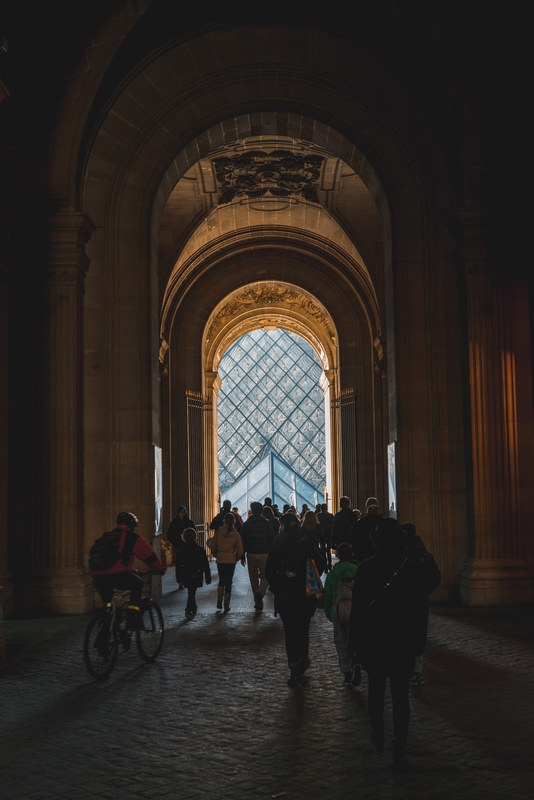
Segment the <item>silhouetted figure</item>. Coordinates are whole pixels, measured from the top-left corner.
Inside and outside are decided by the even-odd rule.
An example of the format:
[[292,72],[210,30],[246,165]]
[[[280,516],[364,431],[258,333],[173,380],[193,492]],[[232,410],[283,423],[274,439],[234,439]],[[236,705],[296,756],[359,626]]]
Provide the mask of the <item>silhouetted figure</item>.
[[195,524],[193,520],[188,517],[187,508],[183,505],[178,507],[176,515],[169,525],[166,537],[173,547],[173,554],[175,562],[175,570],[176,580],[181,590],[184,585],[180,582],[177,564],[177,556],[179,549],[183,546],[184,542],[182,538],[182,534],[187,528],[191,528],[195,529]]
[[308,537],[311,538],[321,554],[327,566],[325,571],[328,571],[331,567],[331,554],[321,528],[314,511],[309,510],[306,514],[302,523],[301,529],[303,534]]
[[368,674],[368,703],[373,741],[378,752],[384,749],[383,713],[386,682],[389,677],[393,708],[394,743],[393,750],[394,768],[403,769],[406,765],[404,753],[409,725],[409,689],[414,657],[425,650],[427,622],[427,595],[423,571],[420,565],[404,557],[404,537],[397,520],[387,519],[381,521],[373,536],[376,554],[359,565],[354,581],[349,636],[349,651],[354,662],[359,662]]
[[348,497],[344,496],[340,498],[340,511],[336,513],[332,527],[332,537],[331,544],[332,548],[336,549],[338,544],[350,541],[350,536],[357,519],[351,508],[351,502]]
[[[218,530],[224,523],[225,517],[228,513],[232,513],[231,510],[231,500],[224,500],[221,510],[218,514],[214,517],[209,526],[211,530]],[[241,524],[238,519],[234,516],[235,527],[239,533],[241,529]]]
[[275,613],[280,614],[284,628],[288,664],[291,672],[288,685],[295,687],[299,685],[302,675],[310,666],[309,651],[309,631],[310,621],[318,604],[314,595],[308,596],[306,578],[308,559],[314,559],[320,574],[325,570],[326,565],[312,540],[302,534],[298,517],[288,513],[281,518],[281,529],[270,550],[266,565],[266,576],[275,596]]
[[321,511],[317,516],[317,520],[321,527],[325,539],[327,543],[328,550],[330,551],[332,544],[332,528],[335,518],[333,514],[328,511],[328,507],[326,503],[321,505]]
[[359,563],[373,556],[375,552],[375,548],[371,536],[372,531],[377,528],[380,522],[383,518],[380,510],[377,505],[371,505],[368,509],[367,514],[359,519],[354,526],[353,530],[348,540],[352,547],[355,560]]
[[[405,537],[405,557],[420,564],[423,570],[425,582],[425,588],[429,596],[441,583],[441,574],[438,566],[432,554],[428,552],[422,539],[417,535],[414,523],[404,523],[401,527]],[[425,684],[422,678],[423,664],[423,654],[415,655],[412,674],[410,682],[412,686],[420,686]],[[427,600],[427,621],[428,619],[428,598]]]
[[[260,502],[251,502],[250,509],[252,514],[244,523],[241,533],[244,551],[242,561],[244,566],[246,556],[250,583],[255,602],[254,606],[257,611],[263,611],[263,600],[268,586],[268,582],[265,576],[265,566],[270,548],[276,535],[272,523],[262,514],[263,508]],[[268,506],[269,511],[272,517],[272,509]]]
[[268,506],[264,506],[262,513],[265,518],[270,522],[273,528],[275,535],[279,534],[280,523],[279,519],[275,516],[274,511],[274,507]]
[[196,529],[188,528],[182,533],[183,545],[178,551],[177,570],[180,577],[180,581],[188,591],[188,595],[185,614],[188,619],[193,619],[197,611],[196,590],[202,587],[204,576],[207,585],[211,584],[211,575],[208,558],[205,549],[196,542],[197,534]]

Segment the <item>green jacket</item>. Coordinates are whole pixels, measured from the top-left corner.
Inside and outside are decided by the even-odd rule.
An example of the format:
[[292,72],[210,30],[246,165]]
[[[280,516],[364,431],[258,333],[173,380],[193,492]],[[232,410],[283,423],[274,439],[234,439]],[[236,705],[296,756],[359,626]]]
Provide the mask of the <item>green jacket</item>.
[[331,620],[333,620],[332,614],[333,606],[336,597],[338,581],[352,581],[358,568],[357,564],[353,561],[339,561],[328,574],[325,583],[324,589],[323,606],[326,616]]

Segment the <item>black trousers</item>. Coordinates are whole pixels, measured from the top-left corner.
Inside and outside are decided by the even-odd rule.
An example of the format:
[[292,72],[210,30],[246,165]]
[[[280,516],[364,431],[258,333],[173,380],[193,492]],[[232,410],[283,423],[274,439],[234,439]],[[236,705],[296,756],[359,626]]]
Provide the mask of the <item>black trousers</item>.
[[307,604],[296,608],[290,607],[281,611],[280,614],[284,628],[286,651],[288,662],[289,669],[297,669],[305,663],[309,654],[309,636],[310,622],[314,612],[314,608]]
[[142,580],[130,572],[120,572],[115,574],[95,575],[93,579],[94,585],[102,599],[103,603],[110,603],[113,597],[113,590],[116,589],[123,591],[130,590],[130,603],[139,607],[141,603],[143,584]]
[[186,606],[186,613],[188,612],[197,613],[196,593],[197,587],[196,581],[194,585],[190,584],[186,584],[188,594]]
[[[410,686],[410,672],[404,668],[397,671],[392,670],[389,677],[393,711],[393,724],[396,750],[402,750],[406,745],[408,733],[410,716],[409,698]],[[382,671],[369,670],[368,675],[368,707],[372,729],[379,734],[383,731],[383,723],[384,701],[387,679],[387,675]]]
[[224,593],[231,594],[233,577],[235,570],[236,563],[218,563],[217,566],[219,577],[218,587],[224,587]]

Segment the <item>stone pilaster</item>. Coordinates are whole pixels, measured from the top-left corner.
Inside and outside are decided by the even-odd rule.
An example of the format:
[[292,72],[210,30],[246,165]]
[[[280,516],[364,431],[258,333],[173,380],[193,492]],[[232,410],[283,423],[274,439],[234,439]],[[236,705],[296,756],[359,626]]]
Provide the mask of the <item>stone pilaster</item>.
[[[9,338],[9,262],[0,251],[0,620],[10,616],[14,610],[13,587],[8,566],[8,404],[9,382],[8,356]],[[3,640],[0,639],[0,648]]]
[[492,274],[488,267],[486,244],[486,221],[482,216],[469,212],[463,215],[468,338],[473,485],[473,534],[471,538],[471,552],[460,578],[461,599],[469,605],[492,605],[534,601],[534,581],[521,556],[518,448],[517,374],[512,331],[512,291],[508,281]]
[[330,403],[329,423],[330,429],[330,453],[327,453],[326,458],[327,475],[330,470],[332,485],[331,490],[332,494],[330,499],[329,510],[334,514],[339,508],[339,502],[341,495],[341,444],[340,437],[341,433],[340,418],[340,405],[337,393],[337,369],[325,370],[325,376],[328,383],[327,393]]
[[95,228],[87,216],[77,213],[61,213],[43,220],[41,245],[44,258],[44,415],[44,463],[46,504],[43,530],[33,538],[30,559],[30,569],[24,591],[24,606],[57,613],[83,613],[91,607],[93,591],[84,564],[83,468],[83,305],[84,281],[89,262],[84,248]]
[[208,523],[219,510],[218,495],[219,495],[217,478],[218,472],[218,440],[217,403],[218,393],[222,383],[218,372],[206,371],[204,375],[206,400],[205,407],[205,432],[206,452],[205,461],[207,474],[206,479],[207,493],[205,498],[206,502],[205,519]]

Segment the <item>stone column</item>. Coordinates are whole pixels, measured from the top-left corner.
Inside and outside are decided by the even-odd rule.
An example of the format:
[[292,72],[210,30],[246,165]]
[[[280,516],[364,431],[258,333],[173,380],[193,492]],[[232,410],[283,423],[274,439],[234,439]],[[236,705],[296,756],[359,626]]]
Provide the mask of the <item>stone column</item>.
[[85,613],[92,605],[92,586],[84,563],[83,430],[83,307],[84,281],[89,262],[84,248],[95,228],[87,216],[73,212],[58,214],[43,220],[39,244],[43,252],[44,282],[43,297],[44,307],[44,444],[45,506],[42,532],[33,536],[30,558],[30,569],[24,589],[24,605],[28,608],[57,613]]
[[325,370],[325,376],[328,381],[328,385],[330,400],[330,450],[331,448],[330,460],[332,472],[332,494],[330,507],[330,511],[335,514],[339,509],[339,502],[341,495],[341,460],[340,423],[340,405],[337,393],[337,369]]
[[[14,611],[13,587],[8,566],[8,407],[9,373],[8,369],[9,331],[9,278],[10,262],[2,247],[0,251],[0,620],[10,616]],[[3,209],[0,209],[0,229],[3,245],[4,233],[7,235]],[[3,640],[0,628],[0,661],[2,658]]]
[[[8,327],[9,313],[9,277],[12,266],[10,249],[13,211],[10,201],[9,180],[14,171],[7,166],[13,160],[7,146],[7,140],[12,128],[6,126],[5,130],[0,130],[0,168],[3,180],[0,186],[0,620],[10,616],[14,610],[13,587],[8,566],[8,429],[9,371],[9,331]],[[7,87],[0,79],[0,104],[11,96]],[[0,664],[5,658],[5,640],[0,626]]]
[[205,407],[205,431],[206,453],[205,461],[206,473],[205,519],[208,523],[219,510],[218,503],[218,435],[217,412],[217,403],[218,391],[223,383],[218,372],[204,371],[206,400]]
[[460,578],[461,600],[470,605],[493,605],[534,601],[534,581],[521,556],[518,450],[519,427],[517,403],[517,373],[512,324],[512,288],[509,280],[490,274],[486,254],[486,222],[483,217],[468,211],[462,217],[464,228],[464,257],[466,268],[466,292],[472,450],[473,530],[470,539],[470,554]]

